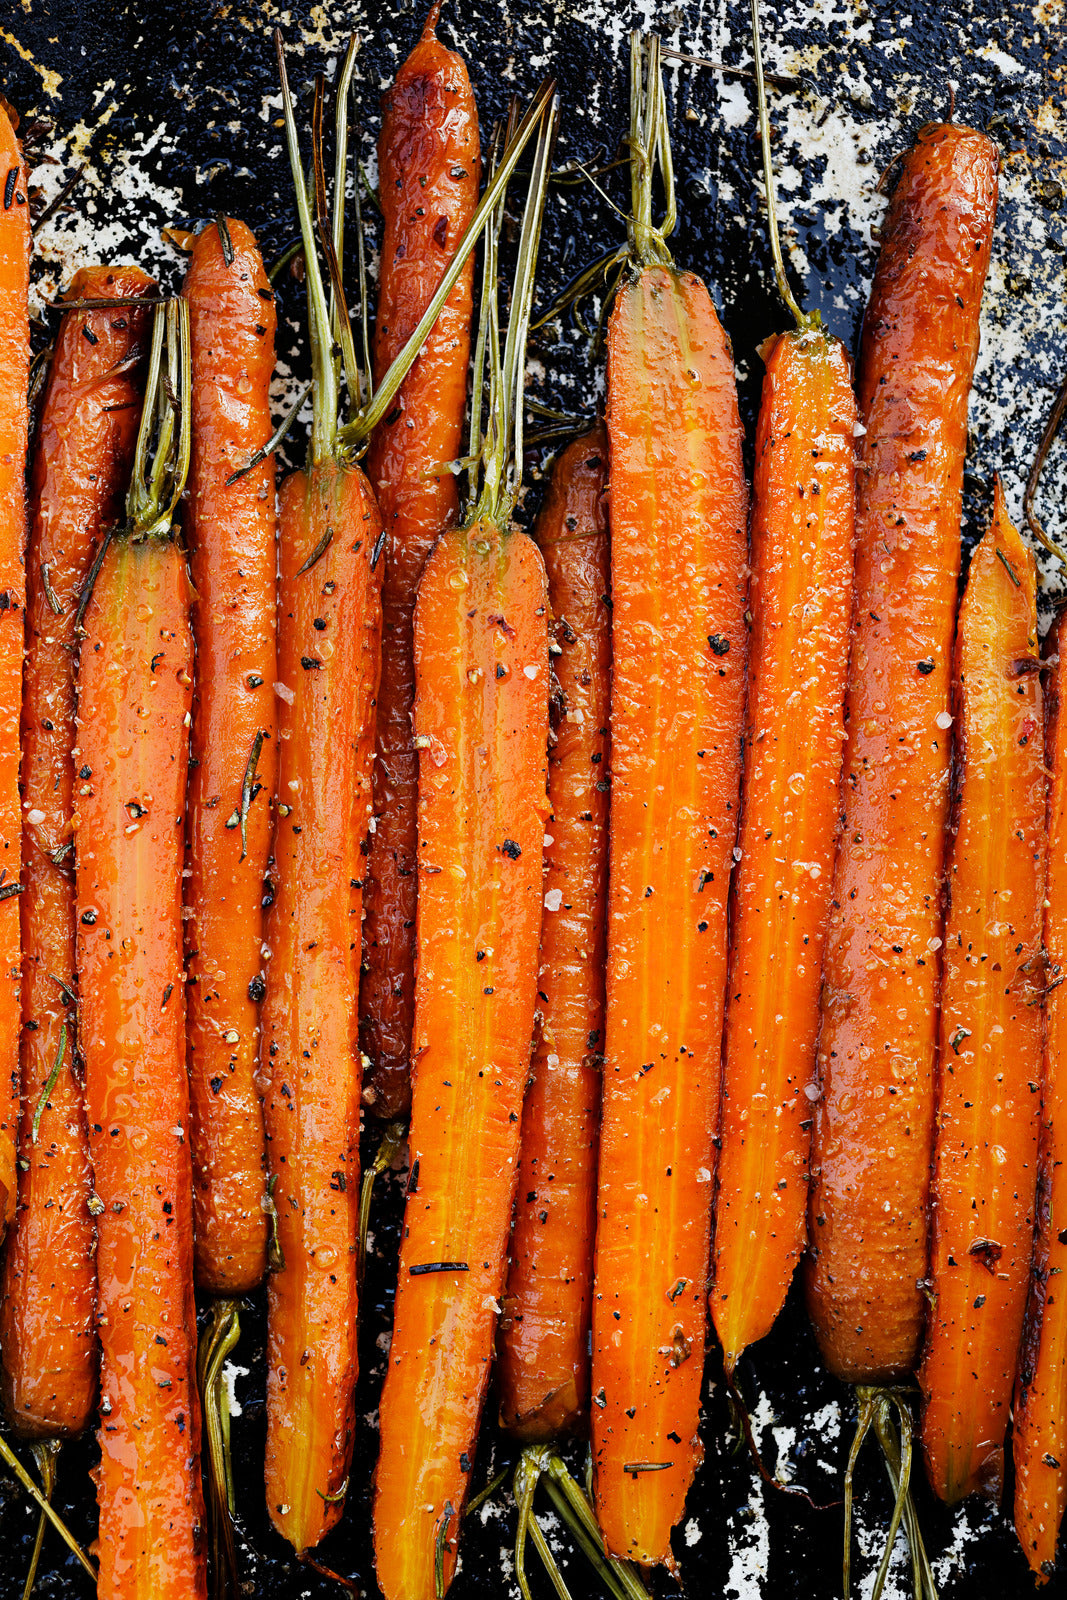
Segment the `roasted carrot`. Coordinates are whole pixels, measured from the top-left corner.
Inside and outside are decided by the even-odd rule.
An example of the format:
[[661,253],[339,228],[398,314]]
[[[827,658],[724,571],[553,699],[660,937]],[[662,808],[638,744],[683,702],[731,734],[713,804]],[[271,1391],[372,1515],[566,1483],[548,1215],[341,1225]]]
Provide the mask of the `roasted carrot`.
[[255,240],[244,223],[224,218],[197,236],[183,292],[189,304],[192,354],[193,447],[185,526],[196,598],[193,619],[198,665],[194,699],[187,863],[188,1042],[197,1281],[212,1293],[241,1294],[260,1282],[266,1267],[265,1158],[262,1111],[254,1080],[259,1051],[259,1002],[263,992],[263,885],[270,845],[270,802],[276,774],[276,522],[273,456],[245,470],[272,435],[269,390],[274,361],[275,305]]
[[934,1130],[934,1083],[949,763],[949,701],[960,546],[961,493],[969,390],[978,348],[980,304],[989,258],[997,191],[997,149],[986,135],[950,124],[925,127],[904,159],[883,229],[880,257],[865,318],[858,375],[858,404],[863,433],[857,487],[857,543],[853,641],[846,704],[844,824],[838,849],[826,953],[813,1137],[807,1299],[824,1359],[837,1377],[870,1384],[912,1371],[923,1326],[929,1176]]
[[636,33],[631,40],[633,215],[630,237],[634,269],[617,296],[609,321],[607,425],[610,451],[613,628],[612,775],[605,1055],[593,1317],[592,1414],[596,1509],[609,1553],[645,1564],[672,1563],[670,1538],[701,1456],[698,1427],[707,1316],[706,1292],[727,948],[727,892],[737,824],[746,655],[746,493],[732,355],[704,283],[674,268],[662,236],[651,224],[651,170],[666,149],[666,112],[655,36],[644,49]]
[[[503,397],[503,414],[491,417],[484,454],[485,487],[464,527],[443,532],[422,575],[415,616],[415,732],[420,755],[418,798],[419,895],[409,1179],[390,1360],[381,1402],[373,1534],[378,1581],[386,1600],[435,1600],[455,1571],[460,1523],[488,1379],[499,1298],[503,1294],[525,1082],[534,1017],[542,907],[549,665],[545,568],[535,543],[508,523],[517,485],[507,463],[520,463],[524,354],[542,209],[555,122],[553,97],[534,156],[502,370],[493,371],[492,393]],[[487,245],[487,279],[491,280],[495,250]]]
[[[27,555],[27,652],[22,714],[22,787],[24,823],[21,911],[23,959],[22,1113],[18,1202],[6,1251],[0,1325],[5,1410],[18,1432],[37,1437],[78,1433],[89,1419],[97,1378],[95,1228],[88,1206],[92,1185],[81,1078],[75,1064],[78,1046],[75,1007],[75,897],[72,818],[76,805],[74,671],[79,597],[102,533],[118,519],[129,478],[138,420],[144,311],[126,306],[66,313],[60,327],[37,432],[31,489],[32,523]],[[69,299],[127,299],[151,291],[151,281],[137,268],[93,267],[74,274]]]
[[[100,1462],[96,1478],[100,1514],[98,1594],[108,1600],[166,1600],[206,1595],[199,1459],[199,1413],[194,1377],[196,1343],[181,904],[185,796],[193,659],[186,562],[173,537],[172,517],[186,477],[189,387],[185,306],[173,301],[156,315],[148,387],[124,526],[108,541],[85,612],[78,676],[78,808],[75,819],[81,1043],[86,1065],[86,1093],[98,1234],[98,1318],[101,1349]],[[158,438],[153,462],[146,459],[154,423]]]
[[[380,550],[381,522],[366,477],[327,458],[289,477],[282,489],[279,679],[283,696],[279,800],[273,862],[274,902],[267,919],[268,966],[264,1026],[265,1102],[281,1261],[269,1280],[267,1499],[273,1522],[299,1551],[316,1545],[341,1514],[352,1442],[354,1389],[357,1372],[355,1239],[359,1196],[359,1057],[356,1024],[360,956],[360,849],[370,819],[370,785],[380,617],[375,550]],[[318,560],[315,553],[331,528],[334,536]]]
[[[375,1115],[388,1119],[407,1114],[410,1104],[410,1067],[417,884],[417,759],[410,722],[414,695],[413,616],[418,579],[437,534],[458,518],[456,478],[442,466],[459,455],[465,410],[472,307],[473,258],[462,273],[388,415],[375,432],[367,466],[388,535],[382,592],[383,623],[374,784],[375,827],[366,870],[365,963],[361,986],[361,1039],[371,1069],[364,1096]],[[477,204],[480,166],[477,110],[464,62],[435,38],[440,0],[435,0],[420,38],[385,98],[378,169],[384,224],[375,337],[375,371],[380,380],[420,319]]]
[[1003,1448],[1030,1279],[1037,1172],[1042,1036],[1040,961],[1045,874],[1046,786],[1034,558],[1009,519],[998,480],[992,525],[972,556],[957,629],[954,835],[950,854],[941,1002],[935,1162],[932,1181],[931,1306],[918,1378],[923,1397],[922,1447],[931,1484],[949,1503],[979,1489],[998,1502],[1003,1482]]
[[588,1409],[590,1316],[603,1027],[610,746],[608,727],[611,637],[606,499],[607,439],[600,427],[569,445],[560,457],[534,533],[548,577],[556,683],[548,771],[549,820],[545,839],[544,918],[538,986],[538,1013],[530,1083],[523,1110],[517,1201],[496,1366],[501,1425],[523,1440],[548,1440],[584,1424]]
[[1064,1028],[1067,1021],[1062,985],[1067,965],[1067,897],[1065,891],[1067,860],[1067,723],[1062,704],[1067,639],[1062,612],[1048,638],[1045,655],[1050,667],[1047,689],[1048,723],[1045,744],[1050,781],[1048,810],[1047,873],[1044,930],[1048,977],[1036,1245],[1032,1289],[1020,1359],[1014,1411],[1013,1448],[1015,1472],[1014,1520],[1019,1541],[1038,1582],[1045,1582],[1053,1573],[1067,1495],[1067,1297],[1061,1291],[1062,1274],[1067,1270],[1067,1231],[1059,1226],[1067,1212],[1067,1163],[1064,1158],[1064,1099],[1061,1063],[1066,1061]]
[[[277,1529],[301,1552],[317,1544],[342,1513],[352,1444],[354,1388],[357,1374],[357,1229],[360,1183],[358,1142],[361,1066],[357,1035],[363,843],[370,819],[375,700],[379,666],[381,558],[386,538],[372,488],[354,460],[391,403],[476,240],[469,231],[419,324],[366,408],[341,425],[335,343],[343,357],[349,396],[358,399],[360,386],[347,310],[341,297],[342,213],[335,212],[331,234],[318,147],[314,159],[315,221],[307,195],[280,34],[276,34],[289,151],[306,260],[314,386],[314,413],[308,467],[284,484],[280,504],[281,568],[278,692],[282,702],[273,870],[274,900],[267,919],[267,964],[260,1075],[280,1261],[268,1279],[267,1506]],[[356,57],[352,42],[338,86],[337,204],[343,206],[347,96]],[[336,300],[328,306],[316,252],[316,220],[331,268]]]
[[770,234],[780,292],[798,325],[763,348],[766,371],[757,431],[752,521],[751,637],[739,862],[735,877],[715,1219],[714,1282],[710,1303],[729,1378],[743,1349],[769,1331],[784,1301],[805,1237],[814,1066],[819,1020],[821,973],[838,824],[844,697],[850,636],[855,515],[855,401],[845,346],[799,309],[784,273],[774,213],[773,180],[756,11],[753,15]]
[[[380,625],[381,518],[363,471],[342,460],[338,440],[338,385],[331,322],[320,271],[280,41],[277,37],[289,149],[306,255],[314,377],[314,418],[308,467],[285,480],[280,501],[281,564],[278,643],[279,759],[262,1031],[261,1078],[279,1257],[269,1279],[266,1492],[271,1520],[299,1552],[315,1546],[342,1515],[351,1452],[357,1367],[357,1266],[354,1251],[359,1190],[360,1062],[356,1032],[360,954],[361,845],[368,826]],[[347,62],[337,104],[346,105],[350,68]]]
[[10,1224],[16,1204],[16,1149],[19,1128],[20,952],[20,916],[19,907],[22,823],[18,783],[20,712],[24,635],[25,578],[23,562],[27,523],[25,481],[28,440],[28,391],[30,354],[28,292],[31,239],[27,168],[7,109],[0,104],[0,179],[3,183],[3,203],[0,212],[0,372],[4,373],[0,403],[0,1240]]

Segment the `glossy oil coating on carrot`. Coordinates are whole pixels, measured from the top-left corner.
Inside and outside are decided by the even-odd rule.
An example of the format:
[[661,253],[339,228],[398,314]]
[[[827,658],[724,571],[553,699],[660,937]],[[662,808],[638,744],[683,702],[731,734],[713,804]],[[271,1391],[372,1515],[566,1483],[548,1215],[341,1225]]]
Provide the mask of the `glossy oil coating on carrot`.
[[[5,1411],[18,1432],[34,1436],[73,1434],[86,1426],[95,1393],[97,1375],[95,1225],[87,1207],[92,1187],[81,1075],[76,1067],[74,850],[73,846],[76,614],[82,589],[102,533],[120,517],[138,422],[145,313],[124,307],[67,313],[61,324],[37,432],[31,490],[32,524],[27,554],[27,650],[22,715],[23,852],[21,909],[23,960],[22,1115],[18,1203],[6,1251],[0,1325]],[[75,273],[68,298],[105,299],[146,294],[153,286],[141,269],[93,267]]]
[[756,472],[753,490],[751,612],[753,617],[739,865],[736,877],[715,1218],[714,1286],[710,1305],[729,1375],[745,1347],[768,1332],[782,1306],[805,1238],[813,1079],[819,1018],[822,965],[838,825],[844,698],[850,638],[855,511],[855,407],[849,358],[842,344],[820,329],[785,333],[769,351],[756,444]]
[[585,1424],[589,1392],[589,1331],[596,1202],[596,1159],[601,1091],[610,747],[608,724],[611,656],[610,581],[606,505],[607,439],[602,427],[568,445],[558,460],[534,534],[547,569],[556,679],[548,772],[549,817],[545,841],[544,917],[531,1080],[523,1107],[521,1152],[507,1289],[499,1339],[496,1377],[502,1426],[526,1441],[546,1440]]
[[357,1225],[360,1187],[359,1136],[361,1066],[357,1038],[363,851],[370,815],[375,695],[379,660],[381,520],[366,477],[329,459],[286,479],[280,500],[281,572],[279,639],[280,752],[272,876],[275,898],[267,919],[267,964],[260,1080],[282,1263],[269,1274],[266,1486],[269,1515],[298,1552],[314,1547],[341,1516],[352,1448],[357,1367]]
[[231,483],[227,482],[272,436],[269,391],[274,361],[275,308],[255,239],[243,222],[208,225],[195,242],[184,291],[191,313],[193,448],[185,522],[195,596],[193,621],[197,652],[189,807],[186,945],[189,959],[188,1025],[197,1281],[212,1292],[238,1295],[260,1283],[265,1269],[267,1230],[262,1110],[254,1081],[259,1052],[259,1001],[262,997],[263,884],[270,847],[270,802],[276,774],[276,521],[273,456]]
[[918,1380],[923,1396],[922,1443],[928,1476],[938,1496],[951,1503],[978,1489],[998,1502],[1003,1482],[1003,1449],[1030,1280],[1037,1168],[1042,1040],[1040,971],[1045,871],[1044,720],[1038,658],[1035,562],[1007,514],[998,482],[993,523],[973,555],[958,621],[954,833],[950,856],[941,1004],[935,1164],[932,1182],[931,1306]]
[[0,401],[0,1240],[11,1222],[16,1202],[16,1148],[19,1127],[20,951],[19,893],[22,825],[18,786],[20,707],[24,636],[25,576],[23,562],[27,522],[25,479],[27,458],[29,351],[28,289],[31,235],[27,169],[7,111],[0,105],[0,182],[3,186],[0,208],[0,372],[4,373]]
[[1059,1535],[1067,1502],[1067,1295],[1063,1291],[1067,1269],[1067,1231],[1061,1225],[1067,1215],[1067,1100],[1064,1093],[1067,1056],[1067,1005],[1062,982],[1067,968],[1067,719],[1063,711],[1067,640],[1062,613],[1045,646],[1050,672],[1047,687],[1048,723],[1045,746],[1049,778],[1047,886],[1043,921],[1048,981],[1036,1241],[1032,1289],[1020,1359],[1013,1420],[1013,1450],[1015,1473],[1014,1520],[1019,1542],[1039,1584],[1053,1575]]
[[610,1553],[647,1564],[671,1561],[670,1538],[701,1456],[698,1428],[706,1329],[714,1134],[717,1119],[727,947],[727,892],[737,824],[746,655],[746,496],[732,354],[705,287],[697,278],[654,264],[623,286],[609,323],[607,424],[610,447],[613,605],[612,776],[606,1030],[593,1319],[592,1417],[597,1515]]
[[[419,576],[437,535],[457,518],[456,478],[441,466],[461,454],[472,312],[473,255],[457,282],[388,415],[374,433],[367,468],[389,537],[383,585],[382,660],[374,786],[375,829],[367,874],[365,938],[366,965],[361,986],[361,1040],[371,1064],[366,1101],[377,1117],[395,1118],[409,1109],[417,878],[417,761],[411,722],[414,695],[413,616]],[[433,5],[421,37],[385,98],[379,153],[380,187],[385,227],[375,335],[375,370],[379,381],[422,316],[477,205],[480,167],[477,111],[465,64],[435,38],[439,4]]]
[[998,155],[992,140],[966,127],[924,127],[903,163],[882,233],[881,252],[864,324],[857,393],[862,436],[858,476],[855,622],[846,709],[843,821],[825,960],[809,1219],[808,1304],[824,1358],[835,1376],[874,1383],[912,1370],[923,1326],[927,1239],[926,1209],[934,1126],[934,1073],[949,765],[949,693],[960,552],[960,515],[968,398],[978,348],[980,307],[996,206]]
[[446,1585],[454,1572],[459,1528],[488,1380],[498,1301],[503,1291],[522,1109],[534,1016],[543,890],[548,692],[547,594],[544,567],[536,546],[525,534],[480,522],[441,537],[420,585],[415,624],[416,730],[420,753],[418,951],[410,1176],[389,1367],[380,1409],[381,1433],[374,1516],[377,1576],[386,1600],[435,1600],[435,1550],[441,1548]]
[[77,766],[89,775],[79,784],[76,830],[81,1043],[86,1063],[86,1105],[97,1200],[98,1317],[101,1348],[98,1594],[108,1600],[185,1600],[206,1595],[195,1361],[196,1343],[181,904],[188,730],[193,660],[185,559],[171,539],[113,540],[97,578],[85,617],[79,669]]

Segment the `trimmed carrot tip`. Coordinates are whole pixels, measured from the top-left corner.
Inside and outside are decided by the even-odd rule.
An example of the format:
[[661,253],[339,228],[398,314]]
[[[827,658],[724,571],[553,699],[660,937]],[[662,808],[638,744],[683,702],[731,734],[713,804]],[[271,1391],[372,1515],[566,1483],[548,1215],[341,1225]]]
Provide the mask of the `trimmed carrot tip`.
[[440,19],[441,0],[433,0],[422,29],[421,38],[424,42],[436,39],[436,28]]

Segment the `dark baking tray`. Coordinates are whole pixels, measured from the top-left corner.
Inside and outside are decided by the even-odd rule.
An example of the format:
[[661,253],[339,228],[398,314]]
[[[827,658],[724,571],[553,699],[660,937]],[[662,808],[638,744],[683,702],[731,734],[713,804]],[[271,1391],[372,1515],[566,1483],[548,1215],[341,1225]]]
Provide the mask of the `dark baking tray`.
[[[801,293],[853,347],[873,262],[874,186],[881,170],[923,122],[949,114],[991,130],[1005,153],[1003,192],[972,418],[965,533],[971,542],[987,511],[992,471],[1000,470],[1017,513],[1029,460],[1067,357],[1064,311],[1065,41],[1062,0],[917,5],[909,15],[895,0],[836,0],[805,6],[766,0],[767,64],[802,78],[798,86],[773,91],[784,221]],[[0,7],[0,68],[5,96],[26,116],[51,119],[34,140],[59,163],[40,167],[45,198],[54,196],[83,159],[87,172],[38,235],[40,292],[47,297],[75,266],[96,257],[138,258],[176,286],[183,261],[159,236],[166,225],[195,226],[221,210],[247,219],[271,260],[296,234],[287,163],[282,155],[270,30],[280,20],[292,49],[291,76],[300,90],[354,29],[362,41],[357,80],[364,159],[371,157],[379,123],[379,94],[418,35],[423,6],[367,0],[326,4],[134,0],[4,0]],[[652,1581],[656,1595],[822,1600],[841,1591],[841,1480],[855,1413],[850,1393],[825,1375],[795,1293],[775,1332],[742,1363],[741,1380],[767,1460],[807,1488],[815,1505],[761,1487],[730,1423],[715,1350],[708,1352],[704,1434],[708,1453],[678,1535],[681,1583],[659,1573]],[[559,76],[563,107],[558,157],[593,164],[615,152],[626,118],[624,43],[629,26],[654,20],[669,44],[737,66],[749,62],[747,6],[734,0],[655,6],[606,0],[456,0],[446,7],[441,33],[466,54],[486,129],[514,91],[528,92],[546,70]],[[746,79],[679,65],[668,74],[680,208],[675,257],[708,277],[734,345],[750,439],[760,383],[759,342],[787,322],[772,292],[762,208],[752,89]],[[321,1550],[322,1559],[376,1596],[370,1552],[370,1485],[403,1181],[394,1173],[380,1189],[363,1311],[359,1430],[346,1517]],[[262,1501],[264,1313],[262,1295],[248,1302],[235,1389],[243,1411],[233,1420],[244,1593],[277,1600],[336,1595],[336,1587],[299,1564],[270,1528]],[[949,1514],[917,1483],[921,1517],[946,1600],[1026,1596],[1032,1585],[1005,1514],[978,1502]],[[542,274],[544,303],[598,248],[618,238],[618,220],[588,187],[556,189],[545,229]],[[514,1514],[501,1496],[468,1522],[455,1600],[517,1595],[509,1556]],[[550,403],[592,410],[599,390],[582,334],[568,320],[535,336],[533,390]],[[1,1596],[20,1595],[36,1519],[27,1498],[0,1476]],[[64,1448],[57,1501],[80,1537],[93,1538],[92,1440]],[[868,1589],[889,1499],[874,1447],[859,1468],[859,1570]],[[37,1596],[79,1596],[89,1585],[49,1535]],[[284,281],[278,355],[291,371],[301,370],[301,290]],[[474,1479],[482,1483],[511,1456],[487,1424]],[[1054,523],[1067,503],[1063,474],[1052,469],[1043,501]],[[576,1600],[599,1592],[586,1567],[565,1564]],[[536,506],[543,461],[531,455],[527,512]],[[886,1596],[909,1592],[901,1550]],[[1045,615],[1059,579],[1047,572]]]

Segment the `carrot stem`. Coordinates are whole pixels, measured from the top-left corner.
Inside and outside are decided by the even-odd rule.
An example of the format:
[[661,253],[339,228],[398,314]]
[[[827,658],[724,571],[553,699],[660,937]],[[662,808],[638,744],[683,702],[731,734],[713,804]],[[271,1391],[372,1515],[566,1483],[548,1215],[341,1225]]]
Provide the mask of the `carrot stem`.
[[0,1457],[37,1505],[41,1513],[53,1526],[95,1584],[98,1575],[96,1567],[86,1555],[66,1525],[9,1446],[5,1438],[0,1433]]
[[758,107],[769,238],[771,246],[775,276],[780,296],[799,329],[818,326],[821,320],[818,312],[804,314],[794,296],[786,272],[781,246],[777,217],[775,177],[771,149],[770,127],[763,66],[759,14],[759,0],[751,0],[751,19]]
[[[491,213],[495,209],[529,140],[542,124],[544,114],[555,93],[555,80],[546,80],[536,92],[458,246],[455,255],[415,329],[375,390],[373,398],[342,427],[338,427],[339,388],[331,354],[330,316],[315,248],[316,231],[301,159],[293,104],[285,64],[284,46],[280,29],[274,30],[289,154],[306,263],[312,343],[313,391],[319,408],[312,432],[312,461],[319,461],[338,452],[344,457],[359,457],[375,427],[382,421],[464,268]],[[358,385],[349,398],[358,403]]]
[[1029,474],[1024,495],[1024,513],[1028,527],[1046,548],[1062,562],[1067,562],[1067,554],[1058,539],[1048,534],[1035,512],[1034,503],[1040,478],[1047,458],[1067,411],[1067,378],[1065,378],[1052,409]]
[[[645,39],[639,30],[633,30],[630,37],[630,137],[632,211],[627,223],[631,259],[640,266],[671,264],[671,257],[665,241],[675,227],[677,216],[672,154],[669,140],[665,94],[660,63],[660,39],[653,33]],[[657,228],[652,221],[652,194],[654,174],[658,165],[666,195],[665,216]]]
[[648,1600],[648,1592],[639,1575],[639,1569],[629,1562],[609,1556],[588,1495],[573,1478],[560,1456],[550,1452],[544,1475],[545,1489],[555,1509],[604,1582],[620,1600]]
[[240,1339],[239,1302],[221,1297],[213,1302],[208,1330],[198,1344],[197,1371],[207,1449],[208,1508],[213,1592],[217,1600],[237,1594],[239,1577],[233,1525],[235,1499],[230,1440],[230,1418],[227,1387],[223,1374],[224,1364]]
[[358,1244],[359,1278],[362,1283],[366,1259],[366,1247],[373,1194],[376,1179],[387,1171],[402,1148],[407,1134],[406,1123],[395,1121],[384,1127],[373,1161],[362,1179],[358,1228]]
[[[937,1600],[937,1592],[910,1492],[910,1477],[913,1454],[913,1427],[904,1390],[868,1385],[857,1385],[855,1390],[858,1407],[858,1418],[845,1476],[845,1501],[843,1576],[843,1600],[849,1600],[851,1585],[851,1553],[854,1473],[862,1445],[868,1432],[873,1431],[879,1443],[894,1499],[893,1507],[882,1556],[872,1589],[871,1600],[880,1600],[888,1575],[898,1533],[903,1526],[911,1558],[915,1600]],[[895,1411],[898,1425],[894,1431],[892,1417]]]
[[[31,1447],[41,1479],[43,1493],[50,1504],[54,1493],[56,1469],[61,1442],[57,1437],[39,1441]],[[37,1576],[47,1522],[47,1517],[42,1513],[39,1518],[31,1561],[23,1591],[22,1600],[30,1600]]]

